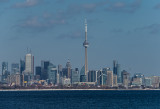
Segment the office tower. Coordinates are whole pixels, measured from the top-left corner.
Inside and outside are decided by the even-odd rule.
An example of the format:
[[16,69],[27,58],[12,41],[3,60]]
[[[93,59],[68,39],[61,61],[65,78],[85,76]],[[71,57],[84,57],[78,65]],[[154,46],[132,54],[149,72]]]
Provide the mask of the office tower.
[[119,85],[122,84],[121,70],[120,64],[118,64],[118,63],[115,59],[113,62],[113,74],[116,75],[117,75],[117,82]]
[[66,64],[67,74],[67,76],[65,77],[70,78],[71,78],[71,64],[69,60],[68,61]]
[[61,83],[61,79],[59,78],[63,77],[63,73],[62,70],[63,68],[61,64],[60,65],[59,63],[58,68],[57,80],[57,84]]
[[11,66],[11,73],[13,74],[20,73],[19,68],[19,64],[17,63],[12,63]]
[[25,61],[20,59],[20,73],[22,76],[22,73],[25,69]]
[[122,80],[123,86],[127,88],[130,82],[130,79],[129,81],[130,77],[130,76],[128,72],[124,70],[122,72]]
[[48,79],[49,79],[51,83],[55,85],[57,82],[57,75],[58,71],[56,67],[56,66],[51,63],[50,63],[48,67]]
[[85,65],[81,68],[80,75],[80,82],[85,82],[86,81],[85,70]]
[[37,66],[36,69],[36,74],[35,72],[36,78],[36,79],[40,80],[41,78],[41,66]]
[[121,70],[120,64],[118,64],[116,65],[117,73],[117,83],[120,84],[122,83]]
[[6,71],[8,71],[8,62],[2,62],[2,74]]
[[71,83],[73,84],[77,82],[80,82],[80,74],[78,70],[79,69],[74,69],[76,70],[72,70],[71,73]]
[[88,75],[88,62],[87,53],[87,49],[89,45],[89,43],[87,41],[87,22],[85,20],[85,40],[83,44],[83,45],[85,48],[85,70],[86,82],[89,81],[87,79],[89,78],[87,77]]
[[31,53],[27,53],[29,54],[26,54],[25,59],[25,72],[27,72],[32,75],[34,75],[34,57]]
[[41,71],[42,75],[41,73],[41,78],[44,80],[48,79],[48,74],[47,70],[48,72],[48,67],[50,63],[49,61],[41,61]]
[[62,74],[63,76],[62,77],[68,78],[68,69],[67,68],[63,68],[62,70]]
[[2,81],[5,82],[6,82],[7,77],[10,73],[8,70],[8,62],[2,62]]
[[98,70],[100,71],[97,71],[97,85],[103,85],[103,84],[102,80],[103,82],[102,77],[103,73],[102,75],[102,70]]
[[117,83],[117,75],[113,74],[113,86],[117,87],[118,86]]
[[62,66],[60,63],[58,66],[58,73],[62,72],[63,67]]
[[88,72],[88,82],[96,82],[96,73],[98,73],[94,70],[92,70]]
[[113,74],[117,75],[117,61],[115,59],[113,62]]
[[109,87],[113,87],[113,71],[109,70],[111,71],[107,71],[107,86]]

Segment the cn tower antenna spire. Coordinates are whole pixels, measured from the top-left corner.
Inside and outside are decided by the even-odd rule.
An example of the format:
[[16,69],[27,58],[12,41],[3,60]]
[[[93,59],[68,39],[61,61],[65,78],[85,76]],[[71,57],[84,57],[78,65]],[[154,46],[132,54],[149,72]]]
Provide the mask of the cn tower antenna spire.
[[85,32],[87,32],[87,20],[85,18]]

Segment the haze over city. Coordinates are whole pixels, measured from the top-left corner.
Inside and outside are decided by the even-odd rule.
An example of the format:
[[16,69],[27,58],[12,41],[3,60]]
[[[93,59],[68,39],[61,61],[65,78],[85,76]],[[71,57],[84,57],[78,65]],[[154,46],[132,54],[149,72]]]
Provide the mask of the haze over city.
[[143,73],[145,75],[160,75],[160,69],[159,64],[160,60],[159,56],[160,56],[160,20],[160,1],[158,0],[151,1],[151,0],[128,0],[87,0],[83,1],[67,0],[0,0],[0,38],[1,36],[0,44],[1,44],[0,48],[1,52],[0,57],[0,62],[5,61],[9,62],[9,66],[13,62],[19,62],[20,58],[24,59],[24,57],[27,52],[27,48],[31,48],[33,54],[35,58],[35,66],[39,65],[41,60],[48,60],[57,65],[61,63],[64,67],[68,59],[69,59],[73,68],[77,67],[81,69],[84,64],[84,50],[83,43],[85,38],[84,29],[84,19],[87,18],[88,30],[88,40],[90,44],[88,50],[88,65],[89,69],[99,69],[105,67],[111,67],[112,69],[113,60],[117,60],[122,67],[132,74],[137,72]]

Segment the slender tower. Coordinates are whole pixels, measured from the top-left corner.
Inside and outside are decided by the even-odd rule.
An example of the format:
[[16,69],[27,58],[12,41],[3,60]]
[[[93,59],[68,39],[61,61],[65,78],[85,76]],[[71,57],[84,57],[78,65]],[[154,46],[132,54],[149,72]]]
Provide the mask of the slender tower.
[[83,44],[83,45],[85,48],[85,70],[86,82],[88,82],[88,64],[87,53],[87,49],[89,45],[89,43],[87,41],[87,22],[85,18],[85,40]]

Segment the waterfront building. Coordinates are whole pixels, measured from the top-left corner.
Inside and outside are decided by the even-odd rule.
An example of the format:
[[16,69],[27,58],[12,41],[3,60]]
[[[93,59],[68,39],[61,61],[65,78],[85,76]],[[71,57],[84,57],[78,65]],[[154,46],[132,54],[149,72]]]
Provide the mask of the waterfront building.
[[22,76],[22,73],[25,69],[25,61],[20,59],[20,73]]
[[71,85],[71,79],[69,78],[64,77],[63,79],[62,77],[62,85],[65,86]]
[[67,78],[71,78],[71,64],[69,60],[68,61],[66,64],[66,69],[67,71],[66,76]]
[[108,72],[107,70],[107,86],[109,87],[113,87],[113,71],[109,70]]
[[122,84],[121,69],[120,64],[118,64],[116,65],[117,69],[116,67],[117,71],[117,82],[118,84]]
[[124,87],[128,87],[130,82],[130,76],[128,72],[124,70],[122,72],[122,82]]
[[115,59],[113,62],[113,74],[116,75],[117,75],[117,81],[118,85],[121,85],[122,83],[121,71],[121,67],[119,63],[118,65],[118,63]]
[[41,66],[37,66],[35,69],[36,69],[36,74],[35,72],[36,78],[36,80],[40,80],[41,78]]
[[55,85],[57,82],[57,75],[58,71],[56,67],[56,66],[51,63],[50,64],[48,67],[48,78],[50,82],[51,83]]
[[145,77],[145,86],[147,87],[151,87],[152,85],[152,81],[150,77]]
[[30,85],[30,80],[31,82],[34,78],[34,76],[30,74],[30,72],[23,71],[22,74],[22,85],[26,87],[26,86]]
[[13,72],[11,75],[8,75],[7,80],[8,85],[11,86],[15,86],[13,85],[20,86],[22,85],[22,75],[21,75],[18,73],[14,74]]
[[76,82],[80,82],[80,74],[78,70],[76,69],[74,70],[72,70],[71,75],[71,83],[74,84]]
[[29,54],[26,54],[25,59],[25,72],[29,72],[31,74],[29,75],[34,75],[34,57],[31,53],[27,53]]
[[11,72],[12,74],[16,74],[17,72],[20,73],[19,66],[19,64],[17,63],[12,63],[11,66]]
[[159,77],[158,76],[155,76],[151,77],[152,82],[151,80],[152,84],[152,87],[155,88],[159,88]]
[[142,84],[142,78],[132,78],[132,83],[131,81],[132,84],[130,85],[135,86],[141,86]]
[[145,85],[144,79],[145,79],[143,74],[139,73],[135,73],[132,79],[132,85],[138,86]]
[[8,70],[8,62],[2,62],[2,82],[6,82],[7,78],[10,73]]
[[88,72],[88,82],[96,82],[97,80],[96,81],[97,77],[97,73],[96,75],[97,72],[94,70],[92,70]]
[[98,70],[97,73],[97,85],[101,86],[102,84],[103,86],[102,80],[103,82],[102,78],[102,74],[103,76],[102,71],[103,70]]
[[58,66],[58,70],[59,78],[62,77],[63,77],[62,69],[63,69],[62,65],[60,63]]
[[113,62],[113,74],[116,75],[117,75],[117,65],[118,63],[115,59]]
[[118,86],[117,81],[117,75],[113,74],[113,86],[116,87]]
[[50,64],[50,62],[48,61],[41,61],[41,79],[43,80],[47,80],[48,78],[48,67]]
[[81,68],[80,75],[80,82],[85,82],[86,81],[85,70],[85,65]]

